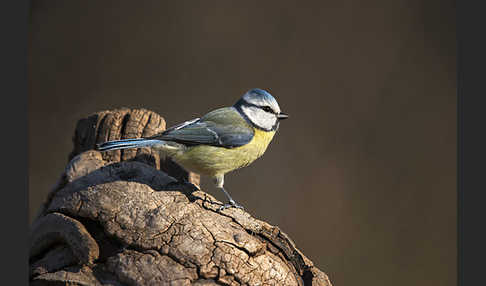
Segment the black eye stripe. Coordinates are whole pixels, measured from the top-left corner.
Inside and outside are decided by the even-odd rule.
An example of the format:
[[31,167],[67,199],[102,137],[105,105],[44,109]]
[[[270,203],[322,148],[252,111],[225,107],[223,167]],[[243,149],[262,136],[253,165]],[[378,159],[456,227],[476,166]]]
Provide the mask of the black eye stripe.
[[275,113],[272,108],[268,106],[266,106],[262,107],[263,110],[267,112],[274,113]]
[[251,106],[258,108],[270,113],[275,114],[277,113],[269,106],[268,105],[264,106],[251,103],[245,100],[243,100],[240,104],[240,105]]

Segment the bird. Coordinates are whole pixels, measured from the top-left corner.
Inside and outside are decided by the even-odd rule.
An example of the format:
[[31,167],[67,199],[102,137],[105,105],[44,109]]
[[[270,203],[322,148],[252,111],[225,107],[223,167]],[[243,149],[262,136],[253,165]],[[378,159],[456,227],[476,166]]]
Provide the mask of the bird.
[[176,125],[158,134],[149,137],[117,140],[97,144],[96,149],[100,151],[106,151],[130,148],[149,147],[171,158],[187,170],[211,177],[216,187],[223,191],[229,202],[223,205],[217,210],[221,211],[228,208],[235,208],[244,209],[244,207],[235,201],[224,187],[224,176],[228,173],[247,166],[262,156],[279,128],[280,121],[289,118],[288,114],[282,112],[275,98],[268,92],[262,89],[254,88],[246,92],[234,105],[213,110],[203,116]]

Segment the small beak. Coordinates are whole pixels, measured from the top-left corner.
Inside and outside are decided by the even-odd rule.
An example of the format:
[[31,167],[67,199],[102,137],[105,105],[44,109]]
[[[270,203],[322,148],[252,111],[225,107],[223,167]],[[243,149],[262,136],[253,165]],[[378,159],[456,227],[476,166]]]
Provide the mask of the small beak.
[[289,117],[288,114],[281,112],[277,115],[277,117],[280,121],[281,120],[287,119]]

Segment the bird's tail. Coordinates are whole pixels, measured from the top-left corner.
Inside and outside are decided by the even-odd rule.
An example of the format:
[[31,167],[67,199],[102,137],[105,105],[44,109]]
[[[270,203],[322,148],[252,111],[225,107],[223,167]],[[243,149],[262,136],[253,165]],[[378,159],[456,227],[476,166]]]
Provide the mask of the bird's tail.
[[159,140],[139,138],[137,139],[126,139],[110,141],[99,144],[97,144],[97,150],[102,151],[118,150],[121,149],[133,148],[150,147],[156,145],[163,144],[163,141]]

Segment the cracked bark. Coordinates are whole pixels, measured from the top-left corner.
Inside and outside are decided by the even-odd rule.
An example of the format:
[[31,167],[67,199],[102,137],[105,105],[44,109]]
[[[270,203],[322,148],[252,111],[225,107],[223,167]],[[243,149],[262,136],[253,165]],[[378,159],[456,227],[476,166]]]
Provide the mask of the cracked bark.
[[95,144],[109,140],[153,135],[165,129],[165,120],[155,113],[142,109],[121,109],[110,111],[102,111],[79,121],[73,138],[74,148],[69,157],[69,162],[59,181],[47,198],[39,215],[31,226],[30,245],[30,285],[305,285],[331,285],[329,278],[298,250],[290,238],[277,227],[254,218],[245,211],[238,209],[217,210],[221,202],[194,187],[199,184],[199,176],[186,171],[172,161],[161,157],[147,148],[101,153],[92,149]]

